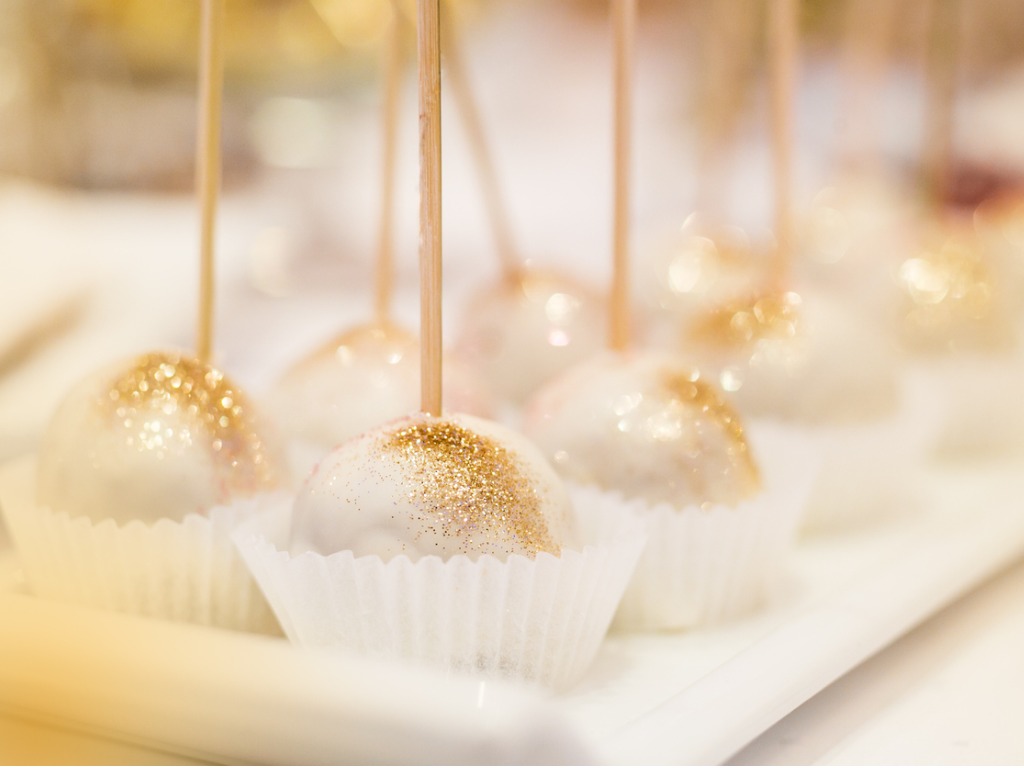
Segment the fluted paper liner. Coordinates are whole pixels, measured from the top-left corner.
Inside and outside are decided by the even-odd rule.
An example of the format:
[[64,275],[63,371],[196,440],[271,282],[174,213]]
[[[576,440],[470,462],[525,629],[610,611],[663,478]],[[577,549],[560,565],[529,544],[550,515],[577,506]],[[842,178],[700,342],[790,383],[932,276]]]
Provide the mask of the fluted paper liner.
[[[773,435],[785,435],[785,440],[806,440],[820,459],[820,469],[811,489],[802,529],[809,534],[839,532],[874,523],[911,511],[921,502],[917,478],[925,463],[937,434],[940,402],[935,393],[918,381],[908,380],[902,388],[900,403],[889,416],[854,424],[832,425],[784,425],[775,422],[761,447],[763,451],[774,451],[780,448],[773,444]],[[756,431],[764,422],[752,421],[749,426]]]
[[583,544],[578,550],[564,548],[558,557],[543,552],[533,559],[513,554],[504,562],[487,555],[474,560],[462,555],[445,560],[432,555],[413,561],[402,555],[385,562],[376,556],[355,557],[350,550],[326,556],[310,552],[293,557],[287,550],[291,510],[289,503],[276,503],[236,533],[236,543],[290,639],[300,646],[336,647],[381,657],[397,657],[424,662],[448,671],[533,681],[561,690],[576,680],[592,661],[605,634],[644,543],[643,525],[598,493],[579,488],[572,493]]
[[241,520],[245,510],[224,507],[212,509],[207,515],[190,514],[179,522],[163,519],[151,524],[136,520],[121,526],[111,519],[96,522],[35,504],[35,461],[27,458],[5,468],[0,478],[0,505],[33,594],[39,597],[157,618],[272,634],[281,634],[275,618],[234,547],[230,533]]
[[950,357],[916,361],[911,367],[911,376],[917,387],[935,392],[942,401],[934,452],[940,457],[956,459],[986,458],[1000,454],[1024,452],[1024,359],[1019,351],[1014,354],[996,354],[964,353]]
[[676,507],[666,503],[651,505],[639,499],[624,499],[616,494],[607,494],[647,523],[648,542],[614,620],[614,628],[621,631],[676,630],[723,622],[753,610],[772,599],[780,590],[787,574],[788,556],[819,464],[808,443],[764,426],[760,431],[771,434],[772,451],[757,451],[766,442],[764,433],[751,443],[762,471],[763,489],[758,495],[733,507],[723,505]]

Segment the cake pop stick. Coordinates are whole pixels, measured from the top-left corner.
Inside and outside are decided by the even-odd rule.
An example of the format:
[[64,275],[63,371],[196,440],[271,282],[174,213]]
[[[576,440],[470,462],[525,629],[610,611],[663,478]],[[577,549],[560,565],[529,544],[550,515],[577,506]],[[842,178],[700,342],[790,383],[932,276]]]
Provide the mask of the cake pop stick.
[[520,252],[516,244],[493,158],[493,154],[488,146],[479,109],[471,88],[460,48],[457,24],[451,17],[451,2],[442,6],[441,26],[444,42],[444,58],[446,66],[446,73],[454,100],[465,128],[468,144],[478,175],[486,211],[491,227],[503,274],[511,282],[522,275],[522,266]]
[[957,24],[960,8],[957,0],[934,0],[927,6],[928,52],[926,123],[924,170],[926,193],[934,206],[944,199],[948,190],[953,137],[953,117],[957,64]]
[[[83,379],[67,393],[42,436],[34,471],[35,501],[7,519],[35,595],[178,621],[187,621],[253,631],[280,631],[261,594],[248,575],[229,538],[232,527],[250,514],[250,502],[288,487],[288,464],[284,449],[248,397],[225,373],[211,366],[214,229],[219,176],[219,128],[222,73],[223,0],[203,2],[197,184],[201,207],[201,264],[198,357],[160,350],[105,366]],[[28,464],[26,479],[31,485],[33,468]]]
[[418,60],[420,184],[420,280],[421,302],[421,410],[428,415],[441,416],[442,341],[441,306],[442,291],[441,126],[441,108],[439,0],[418,0]]
[[636,0],[613,0],[614,76],[613,94],[614,112],[614,136],[613,245],[613,270],[610,300],[609,348],[616,351],[623,351],[628,348],[630,339],[628,262],[629,258],[630,194],[632,95],[632,77],[636,11]]
[[896,3],[878,3],[871,0],[849,0],[844,17],[844,35],[840,66],[845,87],[842,112],[845,126],[840,152],[840,164],[844,171],[872,170],[880,163],[878,137],[877,105],[890,46],[897,7]]
[[[400,109],[397,102],[402,74],[401,34],[402,30],[401,0],[392,0],[392,28],[385,57],[381,127],[382,144],[381,193],[376,274],[374,319],[343,330],[289,368],[279,382],[272,396],[282,420],[294,439],[296,462],[314,465],[329,450],[347,440],[419,408],[424,397],[420,382],[440,375],[440,362],[420,363],[423,349],[417,334],[391,319],[391,297],[393,292],[394,198],[397,123]],[[447,408],[486,416],[490,411],[490,399],[467,368],[456,362],[445,366]],[[423,338],[426,345],[432,338],[425,321]],[[439,397],[440,384],[433,384],[430,398]],[[440,340],[427,355],[439,354]],[[436,267],[436,282],[440,284],[440,266]],[[424,237],[425,246],[433,243],[433,237]],[[421,306],[426,313],[430,298]],[[440,308],[428,310],[437,313],[439,325]],[[435,226],[439,242],[440,225]]]
[[221,170],[220,146],[224,59],[223,50],[224,0],[202,0],[199,81],[200,99],[198,112],[197,135],[196,182],[201,211],[200,234],[200,265],[199,310],[196,347],[198,359],[206,364],[210,362],[213,335],[214,296],[214,249],[216,214]]
[[492,155],[486,141],[479,113],[457,43],[455,18],[442,21],[445,44],[446,75],[466,129],[470,153],[480,180],[481,190],[501,264],[500,278],[473,295],[466,311],[472,322],[463,323],[457,343],[460,357],[472,364],[496,395],[512,402],[521,402],[541,384],[605,345],[607,319],[602,297],[570,276],[549,268],[541,268],[525,262],[515,240]]
[[391,20],[385,55],[385,87],[382,118],[383,128],[382,162],[375,293],[375,312],[378,323],[386,324],[390,317],[390,302],[393,289],[394,215],[394,196],[399,100],[403,61],[401,11],[398,0],[391,0]]
[[759,27],[759,15],[749,8],[726,2],[702,3],[700,67],[701,75],[697,86],[700,105],[698,118],[699,144],[697,162],[697,209],[714,218],[722,217],[725,207],[727,166],[730,160],[730,144],[735,138],[743,105],[749,88],[751,66],[756,48],[755,42]]
[[793,152],[793,97],[797,66],[798,0],[772,0],[769,9],[769,18],[771,38],[770,49],[772,154],[775,190],[775,224],[777,244],[773,274],[777,287],[783,288],[788,281],[795,239],[794,227],[792,166]]

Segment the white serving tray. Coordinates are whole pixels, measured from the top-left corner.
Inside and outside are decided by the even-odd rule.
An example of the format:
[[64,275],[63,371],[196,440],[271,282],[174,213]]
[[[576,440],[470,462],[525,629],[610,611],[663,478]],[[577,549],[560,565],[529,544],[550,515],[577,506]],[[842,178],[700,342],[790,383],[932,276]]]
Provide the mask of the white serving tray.
[[1023,475],[1020,458],[986,465],[933,467],[922,475],[923,509],[862,531],[803,541],[794,554],[792,585],[785,600],[744,621],[719,628],[679,634],[614,636],[606,641],[594,667],[576,688],[560,696],[515,685],[443,677],[428,670],[363,660],[349,655],[300,652],[283,641],[76,609],[17,595],[13,558],[0,552],[0,627],[0,709],[196,758],[231,762],[648,763],[720,763],[810,697],[935,612],[1024,555]]

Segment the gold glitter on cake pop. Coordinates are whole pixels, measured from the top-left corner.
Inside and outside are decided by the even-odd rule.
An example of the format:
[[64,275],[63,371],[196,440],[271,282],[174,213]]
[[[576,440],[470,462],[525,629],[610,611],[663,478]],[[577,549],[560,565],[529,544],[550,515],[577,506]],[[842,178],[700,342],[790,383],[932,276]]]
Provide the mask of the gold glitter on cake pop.
[[906,305],[903,328],[905,341],[913,348],[925,351],[941,351],[960,348],[993,349],[1008,347],[1012,342],[1012,329],[997,299],[998,291],[988,267],[981,258],[979,245],[969,233],[962,229],[951,228],[934,237],[923,250],[900,265],[897,277]]
[[783,341],[796,338],[800,331],[801,323],[800,310],[801,300],[798,294],[792,292],[772,293],[754,295],[754,296],[727,304],[711,311],[695,323],[691,335],[695,340],[722,348],[737,349],[748,348],[762,341]]
[[[725,447],[726,465],[723,472],[735,475],[737,479],[735,497],[728,499],[715,499],[732,503],[752,495],[760,488],[760,473],[749,449],[744,430],[738,415],[719,393],[717,389],[701,378],[697,371],[685,371],[674,368],[663,370],[657,378],[658,386],[668,398],[668,408],[683,411],[687,414],[687,421],[695,431],[720,433],[726,436],[728,443]],[[695,490],[699,496],[706,498],[711,497],[710,482],[700,480],[701,476],[695,474]]]
[[193,358],[169,353],[151,353],[138,358],[128,370],[112,382],[105,398],[99,404],[117,423],[129,446],[141,452],[153,452],[157,456],[193,444],[205,446],[220,477],[224,502],[235,493],[248,495],[280,486],[282,472],[276,457],[272,457],[258,431],[252,408],[248,400],[220,371]]
[[559,554],[560,548],[551,535],[541,509],[541,500],[529,477],[508,450],[495,441],[450,421],[431,420],[415,422],[383,437],[382,450],[411,467],[416,486],[409,493],[410,498],[428,519],[425,528],[440,536],[466,540],[472,547],[476,530],[487,531],[503,530],[522,547],[535,554],[541,552]]

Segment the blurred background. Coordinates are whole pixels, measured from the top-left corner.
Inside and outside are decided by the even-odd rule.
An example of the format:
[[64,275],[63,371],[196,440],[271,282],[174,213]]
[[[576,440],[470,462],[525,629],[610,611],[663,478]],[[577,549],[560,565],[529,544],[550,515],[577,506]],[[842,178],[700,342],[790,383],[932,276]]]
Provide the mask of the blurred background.
[[[190,346],[194,332],[198,213],[193,197],[198,3],[184,0],[0,0],[0,328],[0,458],[29,449],[61,394],[76,378],[112,357],[163,345]],[[219,230],[217,358],[245,384],[266,389],[286,365],[339,327],[368,313],[380,182],[382,74],[392,5],[382,0],[227,0],[227,63],[224,118],[224,191]],[[851,169],[898,177],[909,199],[935,194],[951,204],[971,206],[1015,186],[1024,165],[1019,116],[1024,105],[1024,4],[1013,0],[805,0],[801,5],[801,67],[797,93],[796,205],[801,212],[813,211],[819,192]],[[607,3],[600,0],[454,0],[450,4],[470,81],[520,250],[529,260],[574,270],[600,286],[609,274],[611,182],[611,56]],[[760,0],[641,0],[636,80],[634,242],[640,271],[648,244],[700,206],[757,234],[769,229],[773,206],[767,120],[764,3]],[[445,288],[454,310],[445,316],[446,332],[462,321],[457,309],[478,284],[497,273],[498,263],[463,122],[445,95]],[[413,325],[416,317],[417,147],[412,0],[402,2],[407,73],[401,92],[396,203],[396,315]],[[928,160],[945,143],[941,161]]]

